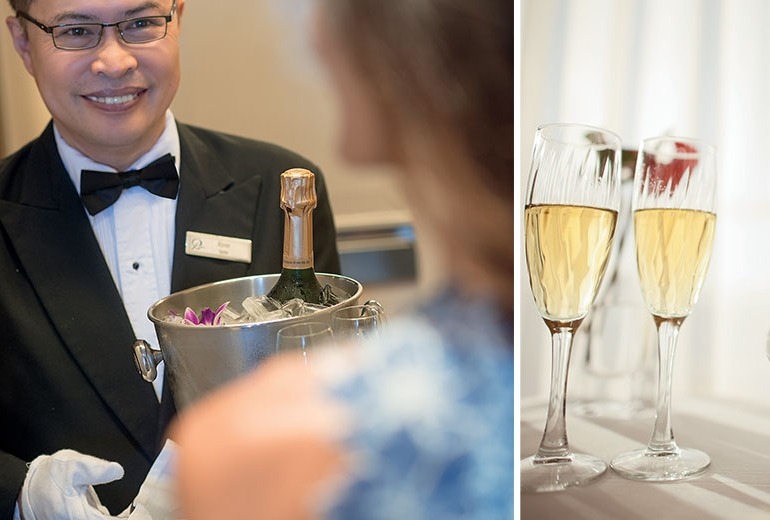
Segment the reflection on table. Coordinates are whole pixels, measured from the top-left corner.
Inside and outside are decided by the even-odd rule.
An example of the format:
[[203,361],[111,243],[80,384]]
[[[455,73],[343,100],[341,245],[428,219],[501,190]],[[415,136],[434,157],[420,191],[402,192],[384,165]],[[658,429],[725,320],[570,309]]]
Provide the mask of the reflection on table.
[[[650,483],[627,480],[610,470],[593,484],[557,492],[521,495],[521,520],[576,519],[604,520],[665,519],[770,519],[770,408],[710,399],[675,399],[673,405],[675,434],[678,445],[697,448],[709,454],[712,462],[705,475],[691,480],[669,483]],[[608,463],[615,454],[647,445],[652,430],[655,412],[646,411],[631,419],[618,419],[577,416],[567,407],[567,422],[570,445],[574,451],[589,453],[600,457]],[[546,414],[546,403],[542,400],[523,400],[521,404],[521,459],[536,452],[541,437]]]

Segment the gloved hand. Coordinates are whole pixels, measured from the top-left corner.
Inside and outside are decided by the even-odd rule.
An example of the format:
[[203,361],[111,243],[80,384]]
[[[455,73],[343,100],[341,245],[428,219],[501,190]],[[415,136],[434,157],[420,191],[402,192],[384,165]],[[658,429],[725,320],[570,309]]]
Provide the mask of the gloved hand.
[[135,520],[176,520],[180,518],[180,514],[175,485],[175,470],[176,445],[173,441],[167,440],[162,450],[156,459],[131,506],[117,516],[122,519]]
[[108,510],[101,503],[92,485],[108,483],[123,477],[124,471],[120,464],[80,453],[66,448],[51,455],[42,455],[33,460],[27,473],[20,495],[20,507],[24,520],[94,520],[113,519]]

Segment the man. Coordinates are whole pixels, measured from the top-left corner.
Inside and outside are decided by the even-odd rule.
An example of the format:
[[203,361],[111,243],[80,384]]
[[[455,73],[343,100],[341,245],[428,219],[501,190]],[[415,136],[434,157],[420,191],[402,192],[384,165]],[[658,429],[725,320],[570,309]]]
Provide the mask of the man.
[[[298,155],[279,147],[180,124],[168,110],[180,82],[179,35],[185,0],[9,0],[16,15],[6,20],[15,48],[38,87],[53,119],[40,137],[0,162],[0,365],[0,520],[20,514],[40,518],[49,510],[59,518],[94,518],[102,504],[116,514],[131,502],[157,454],[173,408],[168,389],[144,383],[134,367],[131,348],[136,338],[156,338],[145,312],[154,301],[172,292],[216,280],[281,271],[283,214],[279,206],[279,174],[290,167],[318,168]],[[319,205],[314,214],[315,259],[317,271],[340,272],[333,222],[323,178],[317,177]],[[203,233],[204,241],[216,236],[226,244],[250,243],[246,251],[216,259],[185,248],[191,233]],[[81,189],[99,188],[110,172],[142,169],[168,154],[163,174],[123,174],[118,182],[128,179],[126,189],[78,194]],[[117,461],[126,472],[122,479],[96,487],[98,499],[89,487],[116,478],[113,471],[98,475],[106,461]],[[62,458],[43,457],[65,449],[74,450]],[[83,503],[63,506],[74,496]]]

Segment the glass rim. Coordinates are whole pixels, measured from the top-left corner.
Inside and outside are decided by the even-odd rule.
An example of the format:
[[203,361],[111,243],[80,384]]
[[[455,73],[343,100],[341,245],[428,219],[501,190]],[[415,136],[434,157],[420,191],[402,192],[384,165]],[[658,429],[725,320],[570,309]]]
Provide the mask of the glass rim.
[[332,314],[332,319],[349,320],[357,320],[363,318],[377,318],[381,313],[380,311],[370,305],[362,304],[346,306],[335,310]]
[[324,333],[326,330],[330,330],[329,324],[321,321],[305,321],[281,327],[276,333],[282,335],[292,337],[299,337],[314,334]]
[[656,145],[667,142],[693,145],[695,151],[666,150],[666,154],[673,158],[686,158],[702,156],[707,153],[711,155],[715,154],[716,150],[716,146],[711,142],[703,139],[684,136],[672,135],[666,135],[662,136],[658,136],[643,138],[640,143],[639,148],[643,153],[653,153],[657,152]]
[[[547,141],[556,143],[598,148],[607,148],[618,149],[622,148],[622,138],[615,132],[602,127],[587,124],[571,122],[565,123],[548,123],[539,125],[536,130],[537,135]],[[602,143],[580,142],[576,140],[565,139],[561,139],[556,136],[547,134],[545,131],[558,128],[567,129],[582,129],[589,132],[595,132],[609,137],[611,141]]]

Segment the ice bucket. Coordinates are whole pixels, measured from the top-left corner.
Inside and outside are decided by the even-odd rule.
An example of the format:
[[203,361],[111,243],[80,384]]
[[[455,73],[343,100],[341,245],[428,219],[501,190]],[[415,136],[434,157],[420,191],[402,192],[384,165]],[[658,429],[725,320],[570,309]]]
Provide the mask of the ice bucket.
[[225,301],[238,310],[242,301],[248,297],[265,295],[278,279],[279,274],[259,275],[216,282],[195,287],[175,293],[154,303],[148,311],[148,317],[154,324],[159,343],[159,349],[151,347],[145,340],[137,340],[134,346],[134,357],[137,368],[144,379],[150,382],[157,378],[157,366],[162,361],[165,366],[165,372],[176,406],[180,410],[215,388],[256,366],[275,352],[276,332],[285,326],[306,321],[329,322],[333,312],[340,308],[356,304],[361,296],[363,288],[359,282],[344,276],[320,273],[316,275],[322,286],[330,283],[336,295],[340,295],[341,301],[333,306],[315,312],[309,315],[248,324],[217,326],[193,326],[164,321],[172,311],[182,316],[187,306],[199,313],[204,306],[215,309]]

